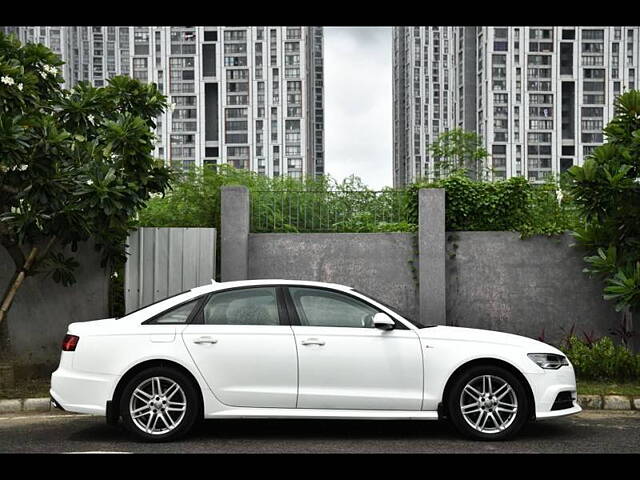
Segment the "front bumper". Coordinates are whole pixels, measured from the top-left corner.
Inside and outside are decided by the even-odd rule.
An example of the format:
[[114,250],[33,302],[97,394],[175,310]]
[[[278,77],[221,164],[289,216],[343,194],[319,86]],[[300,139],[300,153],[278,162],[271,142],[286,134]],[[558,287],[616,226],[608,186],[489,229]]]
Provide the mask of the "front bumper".
[[[524,373],[532,389],[535,403],[535,416],[536,420],[559,417],[578,413],[582,410],[577,401],[577,395],[574,368],[570,365],[561,367],[557,370],[546,370],[540,369],[540,372],[530,373]],[[557,409],[553,409],[554,404],[560,392],[571,392],[572,401],[570,408]]]
[[536,412],[536,420],[541,420],[560,417],[565,416],[576,414],[582,411],[582,409],[576,402],[573,407],[568,409],[558,410],[546,412]]

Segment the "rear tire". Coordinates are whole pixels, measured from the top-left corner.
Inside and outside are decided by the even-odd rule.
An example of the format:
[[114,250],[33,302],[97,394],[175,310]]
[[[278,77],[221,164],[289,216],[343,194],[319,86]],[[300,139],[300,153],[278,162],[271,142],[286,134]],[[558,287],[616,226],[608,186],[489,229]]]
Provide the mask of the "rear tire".
[[124,426],[140,440],[148,442],[162,442],[176,440],[189,432],[192,428],[198,417],[200,410],[200,403],[198,393],[190,378],[176,369],[168,367],[152,367],[135,375],[124,387],[120,401],[120,413],[123,419]]
[[456,429],[465,436],[478,440],[492,441],[508,439],[518,433],[526,423],[529,416],[530,406],[525,387],[517,377],[507,369],[492,365],[478,365],[470,368],[457,377],[446,400],[450,420]]

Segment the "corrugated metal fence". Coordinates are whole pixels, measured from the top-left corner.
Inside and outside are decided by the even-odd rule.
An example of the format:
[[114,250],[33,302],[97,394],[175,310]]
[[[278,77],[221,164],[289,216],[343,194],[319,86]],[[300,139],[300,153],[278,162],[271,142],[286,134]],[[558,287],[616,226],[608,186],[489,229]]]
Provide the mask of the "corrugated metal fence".
[[215,275],[216,229],[212,228],[162,228],[148,227],[139,229],[130,235],[127,242],[129,255],[125,266],[125,309],[127,313],[154,302],[197,286],[208,284]]

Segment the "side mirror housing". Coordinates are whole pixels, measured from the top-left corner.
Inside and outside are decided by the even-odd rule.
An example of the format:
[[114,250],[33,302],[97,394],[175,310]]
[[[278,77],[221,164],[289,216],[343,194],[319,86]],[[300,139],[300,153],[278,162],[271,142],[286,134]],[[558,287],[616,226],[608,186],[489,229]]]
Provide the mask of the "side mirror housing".
[[373,320],[374,327],[384,330],[391,330],[395,327],[395,323],[391,317],[385,313],[379,312],[374,315]]

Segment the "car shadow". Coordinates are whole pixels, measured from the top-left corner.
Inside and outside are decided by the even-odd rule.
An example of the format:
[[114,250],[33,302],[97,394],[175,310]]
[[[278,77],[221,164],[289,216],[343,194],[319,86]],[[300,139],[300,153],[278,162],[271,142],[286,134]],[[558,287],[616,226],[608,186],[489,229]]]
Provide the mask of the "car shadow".
[[[393,443],[403,442],[414,443],[444,442],[459,445],[467,444],[471,446],[479,443],[462,437],[447,421],[377,420],[269,419],[210,419],[199,422],[187,436],[173,443],[200,443],[212,441],[227,445],[231,445],[249,442],[256,445],[263,444],[295,442],[319,443],[334,442],[366,442],[371,441]],[[550,442],[575,438],[575,427],[569,423],[561,420],[529,423],[512,441],[518,444],[539,441]],[[134,435],[124,429],[121,423],[115,427],[99,422],[73,432],[67,439],[72,442],[95,443],[141,443]]]

